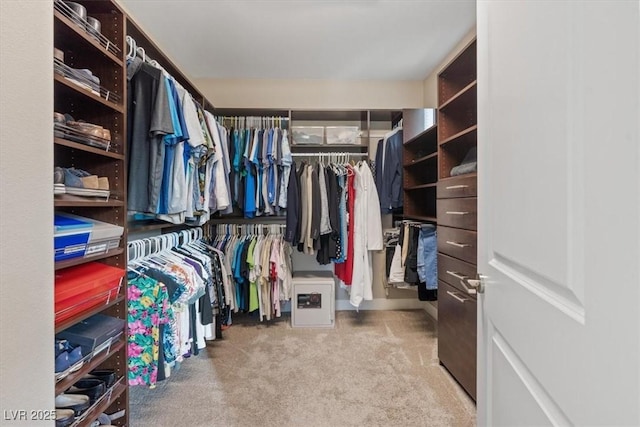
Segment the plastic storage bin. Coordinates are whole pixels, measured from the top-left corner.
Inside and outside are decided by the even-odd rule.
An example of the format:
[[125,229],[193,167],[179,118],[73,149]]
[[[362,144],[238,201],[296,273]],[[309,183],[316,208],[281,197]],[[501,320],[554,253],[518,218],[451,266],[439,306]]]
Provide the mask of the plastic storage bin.
[[73,218],[67,215],[56,214],[54,217],[54,246],[55,254],[54,258],[56,262],[83,256],[85,255],[87,244],[89,240],[93,226],[91,222],[77,217]]
[[111,342],[111,340],[119,336],[124,332],[125,320],[102,314],[96,314],[72,326],[57,334],[55,338],[68,340],[72,345],[81,345],[83,355],[88,355],[95,351],[99,352],[103,344]]
[[124,229],[123,227],[100,221],[93,219],[65,213],[64,216],[73,219],[90,223],[92,226],[92,231],[86,246],[84,257],[88,257],[105,253],[120,246],[120,239],[123,234]]
[[359,136],[360,134],[358,126],[328,126],[325,128],[326,132],[326,140],[327,144],[337,144],[352,145],[359,144]]
[[320,126],[292,126],[292,140],[294,145],[317,144],[324,144],[324,127]]
[[106,304],[118,296],[125,270],[95,262],[91,262],[79,266],[57,271],[55,279],[54,304],[55,308],[55,323],[59,323],[94,307]]
[[292,327],[302,327],[333,328],[335,325],[335,283],[331,272],[318,271],[320,272],[295,272],[293,278],[292,317]]

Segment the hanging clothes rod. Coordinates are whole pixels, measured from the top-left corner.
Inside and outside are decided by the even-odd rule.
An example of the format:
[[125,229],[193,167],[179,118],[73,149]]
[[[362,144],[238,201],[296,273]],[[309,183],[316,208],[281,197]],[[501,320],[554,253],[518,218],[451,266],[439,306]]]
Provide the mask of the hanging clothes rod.
[[134,261],[172,248],[190,243],[203,237],[203,230],[200,226],[179,231],[141,239],[129,241],[127,245],[128,257],[128,261]]
[[319,153],[315,152],[311,153],[301,153],[297,152],[295,153],[291,153],[291,157],[324,157],[337,156],[360,157],[364,157],[368,156],[368,152],[360,152],[356,153],[346,152],[331,152]]

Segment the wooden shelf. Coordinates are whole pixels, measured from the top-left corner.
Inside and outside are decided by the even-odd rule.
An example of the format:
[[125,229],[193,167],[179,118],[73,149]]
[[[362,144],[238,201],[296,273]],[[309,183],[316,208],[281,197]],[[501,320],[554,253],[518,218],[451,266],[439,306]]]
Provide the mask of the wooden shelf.
[[405,191],[412,191],[431,188],[436,188],[437,184],[438,183],[427,183],[425,184],[417,185],[405,188]]
[[54,80],[59,86],[64,88],[64,89],[85,97],[91,100],[101,104],[119,113],[124,113],[125,109],[123,105],[108,101],[100,96],[96,95],[88,90],[81,87],[69,81],[62,76],[58,74],[54,73]]
[[299,121],[323,121],[327,122],[334,121],[366,122],[368,118],[368,110],[353,110],[346,109],[342,110],[291,110],[291,118],[292,122]]
[[429,222],[437,222],[437,218],[432,216],[409,215],[408,215],[403,215],[403,218]]
[[417,142],[420,142],[429,137],[436,137],[437,127],[437,123],[429,128],[423,131],[417,135],[402,144],[407,145],[413,144]]
[[87,257],[80,257],[62,261],[55,262],[55,270],[59,270],[83,264],[94,261],[96,261],[125,253],[123,248],[118,248],[109,251],[105,253]]
[[477,172],[473,172],[473,173],[464,174],[455,176],[451,176],[442,178],[439,179],[439,182],[445,182],[449,180],[453,180],[462,177],[477,177]]
[[147,231],[158,230],[171,229],[172,231],[175,229],[186,229],[191,228],[185,224],[174,224],[166,222],[146,221],[130,221],[128,224],[128,232],[142,232]]
[[477,123],[447,138],[439,143],[440,146],[445,145],[454,142],[465,139],[471,140],[475,143],[477,139]]
[[[469,103],[467,98],[476,97],[477,84],[477,80],[474,80],[449,99],[446,102],[439,106],[439,111],[444,111],[457,103],[461,103],[468,107]],[[476,102],[473,102],[473,106],[475,107]]]
[[54,25],[57,37],[65,40],[65,47],[73,49],[77,51],[82,51],[87,49],[95,49],[95,51],[100,53],[113,62],[117,67],[123,67],[123,61],[103,46],[92,36],[87,33],[87,32],[57,10],[54,9]]
[[103,150],[98,148],[68,140],[62,138],[54,137],[54,142],[56,145],[60,145],[98,155],[120,160],[124,160],[125,155]]
[[98,401],[80,416],[81,421],[77,421],[70,425],[72,427],[83,427],[90,426],[97,417],[111,406],[116,399],[126,391],[128,387],[126,375],[118,380],[115,385],[110,388]]
[[283,223],[286,219],[286,215],[280,215],[262,216],[251,218],[244,218],[243,216],[235,215],[226,215],[218,217],[213,217],[208,221],[213,224],[250,224],[254,223],[273,224]]
[[[83,312],[55,325],[55,332],[56,334],[77,323],[95,314],[99,313],[103,311],[107,308],[117,304],[120,302],[126,300],[124,295],[119,295],[118,297],[106,304],[101,304],[88,310]],[[123,283],[122,287],[126,289],[126,278],[127,277],[123,278]],[[121,294],[124,292],[121,289]]]
[[292,144],[291,147],[292,153],[294,150],[305,151],[310,149],[314,150],[331,151],[345,151],[349,150],[356,151],[361,151],[364,149],[369,149],[368,145],[362,144]]
[[93,198],[69,195],[70,194],[54,195],[54,207],[124,207],[124,202],[120,200],[110,198],[109,200],[102,200],[98,198]]
[[71,373],[66,377],[57,382],[55,386],[55,394],[58,395],[66,390],[85,375],[95,369],[108,359],[119,352],[126,344],[126,336],[124,336],[114,344],[112,344],[108,352],[106,350],[95,356],[89,361],[84,364],[78,371]]
[[403,166],[406,168],[421,164],[429,160],[433,160],[437,159],[438,155],[438,153],[436,152],[416,159],[408,163],[405,163]]

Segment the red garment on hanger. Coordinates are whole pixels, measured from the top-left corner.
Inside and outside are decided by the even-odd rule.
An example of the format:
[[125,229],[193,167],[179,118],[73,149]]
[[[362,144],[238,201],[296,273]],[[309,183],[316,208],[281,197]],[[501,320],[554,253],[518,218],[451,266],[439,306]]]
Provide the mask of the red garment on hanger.
[[350,165],[346,166],[349,171],[347,178],[347,197],[348,233],[347,231],[348,241],[346,259],[344,263],[334,264],[334,274],[347,285],[350,286],[352,282],[354,255],[354,223],[355,215],[354,211],[355,201],[355,190],[354,185],[355,177],[355,173]]

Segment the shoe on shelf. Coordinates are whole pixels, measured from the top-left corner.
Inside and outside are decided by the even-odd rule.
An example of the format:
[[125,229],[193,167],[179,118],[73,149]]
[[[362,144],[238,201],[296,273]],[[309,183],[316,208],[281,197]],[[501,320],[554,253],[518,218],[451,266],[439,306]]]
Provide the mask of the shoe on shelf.
[[65,125],[67,121],[65,115],[61,113],[55,112],[54,113],[54,124]]
[[61,373],[69,369],[71,365],[69,363],[69,356],[68,352],[64,351],[55,357],[55,372],[56,374]]
[[[55,373],[58,374],[66,371],[73,372],[77,371],[83,364],[83,358],[81,346],[74,347],[66,340],[56,340],[55,347]],[[63,378],[65,375],[57,378]]]
[[72,168],[63,168],[64,172],[64,182],[67,187],[83,188],[90,189],[98,189],[99,184],[98,175],[91,175],[90,173],[80,169]]
[[85,135],[98,138],[104,139],[110,141],[111,137],[110,130],[106,129],[99,125],[85,122],[81,121],[67,121],[67,126],[74,129],[79,132]]
[[109,189],[109,182],[108,177],[99,177],[98,180],[98,189],[100,190],[104,190],[108,191]]
[[90,407],[90,400],[88,396],[80,394],[67,394],[63,393],[55,397],[55,409],[68,409],[73,410],[76,416],[78,416],[84,411]]
[[87,379],[82,379],[76,382],[73,386],[68,389],[65,393],[70,394],[76,394],[85,395],[89,397],[91,405],[96,402],[106,391],[105,383],[101,380],[96,378],[91,378]]
[[79,346],[73,348],[69,353],[68,351],[69,357],[69,363],[71,367],[71,372],[75,372],[81,368],[83,364],[83,356],[81,347]]
[[74,422],[75,416],[75,412],[71,409],[56,409],[55,412],[56,415],[55,424],[56,427],[66,427],[70,425]]
[[116,379],[116,375],[115,370],[111,369],[99,369],[91,371],[82,378],[95,378],[103,381],[107,389],[111,387],[115,384]]
[[65,180],[65,172],[63,168],[59,167],[55,167],[54,170],[54,184],[63,184],[64,186]]

